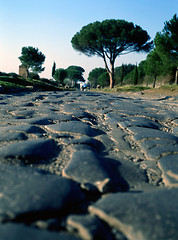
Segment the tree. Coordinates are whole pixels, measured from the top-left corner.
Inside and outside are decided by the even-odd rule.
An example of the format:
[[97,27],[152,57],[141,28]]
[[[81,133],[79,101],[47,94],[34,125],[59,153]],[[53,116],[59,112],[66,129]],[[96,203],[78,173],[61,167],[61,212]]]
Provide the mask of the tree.
[[67,71],[65,69],[61,68],[57,69],[56,70],[54,76],[53,76],[55,80],[59,82],[61,85],[62,83],[62,87],[64,84],[64,80],[67,76]]
[[85,81],[83,77],[83,74],[85,71],[82,67],[78,66],[70,66],[66,69],[67,75],[67,76],[70,80],[74,81],[75,84],[75,86],[77,81],[81,81],[83,82]]
[[55,74],[56,68],[56,63],[54,61],[52,69],[52,78]]
[[93,69],[93,70],[89,72],[88,81],[89,81],[91,86],[95,88],[96,88],[99,83],[98,84],[98,80],[101,75],[101,74],[106,72],[106,69],[102,68],[97,68]]
[[105,66],[110,78],[110,88],[114,88],[114,66],[116,58],[121,55],[133,52],[148,52],[152,46],[152,42],[148,42],[150,38],[147,32],[140,27],[124,20],[116,20],[112,19],[110,20],[106,20],[101,22],[97,21],[93,23],[89,24],[85,26],[78,32],[74,35],[71,41],[73,48],[77,51],[84,53],[85,55],[92,56],[96,55],[104,59]]
[[[115,68],[115,82],[116,84],[120,84],[122,86],[126,76],[134,69],[135,69],[135,65],[131,64],[123,64],[120,66]],[[133,79],[133,76],[132,77]]]
[[139,82],[143,82],[144,80],[144,78],[146,74],[145,70],[145,66],[146,60],[144,60],[140,62],[138,66],[138,74]]
[[155,39],[154,38],[155,48],[156,50],[161,59],[164,66],[164,68],[163,69],[165,74],[171,72],[175,75],[175,83],[178,84],[178,78],[177,74],[178,68],[178,19],[176,15],[176,13],[171,20],[166,22],[165,21],[164,27],[162,31],[157,33]]
[[137,63],[134,70],[134,78],[133,79],[134,85],[137,85],[138,83],[138,70]]
[[161,59],[156,51],[157,50],[153,50],[148,54],[145,64],[145,70],[146,74],[154,77],[153,86],[153,88],[155,88],[157,76],[161,74],[162,68],[162,63]]
[[23,47],[22,49],[21,56],[19,58],[23,66],[27,68],[27,71],[31,70],[31,71],[35,73],[39,73],[43,71],[44,71],[45,68],[42,68],[42,64],[44,63],[45,59],[45,55],[40,52],[38,48],[35,48],[30,46],[28,47]]
[[98,80],[98,84],[102,87],[108,87],[109,85],[109,75],[106,71],[104,72],[99,76]]
[[124,65],[122,63],[121,70],[121,72],[120,83],[122,87],[124,76]]

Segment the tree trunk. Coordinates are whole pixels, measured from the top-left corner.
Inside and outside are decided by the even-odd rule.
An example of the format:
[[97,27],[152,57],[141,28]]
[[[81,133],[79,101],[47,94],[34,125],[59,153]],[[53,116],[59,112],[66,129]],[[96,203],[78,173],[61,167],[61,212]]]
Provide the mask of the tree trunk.
[[175,79],[175,83],[177,86],[178,82],[178,67],[176,68]]
[[115,83],[114,78],[114,63],[111,63],[111,71],[109,72],[110,82],[110,89],[112,89],[113,88]]
[[112,89],[113,88],[115,83],[114,80],[114,63],[115,59],[113,60],[110,59],[110,65],[111,69],[108,68],[108,65],[104,54],[103,53],[103,58],[105,65],[105,67],[109,75],[110,81],[110,89]]
[[110,88],[111,90],[114,86],[114,78],[112,73],[109,73],[110,81]]
[[155,75],[153,83],[153,88],[155,88],[156,84],[156,79],[157,77]]

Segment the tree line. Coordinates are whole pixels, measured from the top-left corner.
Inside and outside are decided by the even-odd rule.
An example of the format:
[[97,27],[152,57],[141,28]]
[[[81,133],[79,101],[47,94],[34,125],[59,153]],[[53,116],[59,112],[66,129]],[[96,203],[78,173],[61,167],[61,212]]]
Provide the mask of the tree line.
[[[38,74],[42,72],[45,68],[41,66],[44,64],[45,59],[45,55],[36,48],[30,46],[28,47],[23,47],[22,50],[21,55],[19,58],[22,64],[26,69],[28,73],[28,77],[31,78],[35,79],[39,79],[39,75]],[[56,64],[54,61],[52,68],[52,74],[51,72],[52,77],[56,80],[59,85],[63,86],[76,87],[78,81],[84,82],[83,74],[85,71],[82,67],[78,66],[70,66],[66,69],[60,68],[56,69]]]
[[[146,60],[140,62],[138,66],[131,64],[123,64],[119,67],[115,67],[115,84],[121,85],[126,84],[133,84],[135,85],[144,83],[148,83],[152,82],[153,89],[156,85],[156,81],[158,77],[169,75],[172,79],[171,80],[172,83],[178,84],[178,19],[176,13],[171,20],[164,23],[164,27],[162,31],[157,33],[156,34],[153,44],[153,46],[147,56]],[[97,68],[90,71],[88,79],[93,87],[97,87],[98,85],[102,87],[106,87],[110,85],[109,74],[106,69],[102,68]]]
[[[116,19],[105,20],[101,22],[97,21],[84,26],[81,30],[74,35],[71,41],[72,46],[75,50],[88,56],[93,56],[95,55],[102,58],[106,68],[97,68],[92,70],[89,74],[88,80],[93,87],[97,87],[98,84],[103,87],[108,86],[112,88],[117,84],[123,85],[128,83],[137,84],[142,82],[145,76],[151,76],[153,79],[153,87],[155,87],[157,78],[159,76],[169,74],[174,76],[174,83],[178,85],[178,54],[178,19],[176,13],[171,20],[165,22],[163,30],[156,34],[154,41],[151,41],[147,31],[142,29],[141,27],[125,20],[114,20]],[[69,84],[76,85],[77,81],[85,81],[83,78],[84,69],[79,66],[70,66],[66,69],[60,68],[56,69],[56,65],[54,62],[52,69],[52,75],[56,81],[57,81],[63,86]],[[32,47],[22,47],[22,54],[19,58],[22,63],[29,71],[30,68],[32,72],[38,73],[44,71],[42,64],[44,63],[45,57],[39,50]],[[117,57],[122,55],[131,53],[133,52],[143,52],[148,53],[146,60],[141,62],[138,66],[130,64],[123,64],[119,67],[115,67],[115,64]]]

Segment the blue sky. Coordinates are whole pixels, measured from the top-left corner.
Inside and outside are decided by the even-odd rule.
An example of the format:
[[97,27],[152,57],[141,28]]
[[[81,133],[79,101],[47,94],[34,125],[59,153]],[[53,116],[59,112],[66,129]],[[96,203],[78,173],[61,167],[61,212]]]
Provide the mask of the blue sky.
[[[23,46],[29,46],[38,47],[41,52],[47,57],[44,64],[45,70],[40,76],[50,78],[52,66],[55,60],[57,68],[66,68],[71,65],[75,65],[83,67],[85,71],[84,77],[87,79],[89,72],[96,67],[104,67],[103,59],[95,57],[88,57],[75,51],[71,45],[71,40],[75,33],[81,30],[82,27],[92,22],[108,19],[124,19],[140,26],[154,39],[156,33],[162,30],[164,26],[164,22],[171,19],[175,13],[178,13],[178,0],[74,0],[0,0],[0,7],[1,11],[0,16],[0,71],[5,72],[14,72],[18,73],[18,68],[20,64],[18,58],[21,54],[21,50]],[[146,58],[145,54],[133,54],[123,56],[116,59],[116,66],[126,63],[138,63]]]

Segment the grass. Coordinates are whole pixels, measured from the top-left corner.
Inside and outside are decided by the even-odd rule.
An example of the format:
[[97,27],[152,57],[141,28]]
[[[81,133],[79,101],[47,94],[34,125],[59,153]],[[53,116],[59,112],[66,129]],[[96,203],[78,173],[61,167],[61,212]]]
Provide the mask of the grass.
[[39,80],[33,79],[25,79],[19,76],[14,76],[14,77],[9,75],[3,76],[5,75],[0,75],[0,86],[2,86],[4,88],[3,93],[15,92],[20,91],[41,91],[39,90],[46,91],[59,91],[63,90],[62,88],[58,87],[56,83],[55,82],[45,81],[43,79]]
[[136,92],[145,90],[150,89],[150,87],[146,87],[137,85],[138,86],[129,86],[117,87],[117,92]]
[[145,90],[150,89],[150,87],[146,87],[137,85],[138,86],[131,85],[129,86],[116,86],[112,89],[108,89],[110,88],[108,87],[101,89],[97,89],[96,91],[108,92],[109,93],[125,92],[137,92]]
[[162,89],[173,91],[178,91],[178,85],[164,85],[159,88]]
[[[0,73],[0,84],[3,88],[3,93],[17,92],[26,91],[58,91],[67,90],[61,87],[58,87],[57,83],[46,79],[38,79],[40,80],[32,79],[25,79],[17,75],[11,76],[13,75],[2,73]],[[154,89],[153,88],[141,86],[141,85],[120,86],[116,85],[113,89],[109,89],[109,87],[108,87],[101,89],[93,89],[91,90],[102,92],[110,93],[131,92],[138,92],[150,89]],[[160,89],[174,92],[178,92],[178,85],[164,85],[157,89]],[[69,91],[75,89],[66,89]]]

